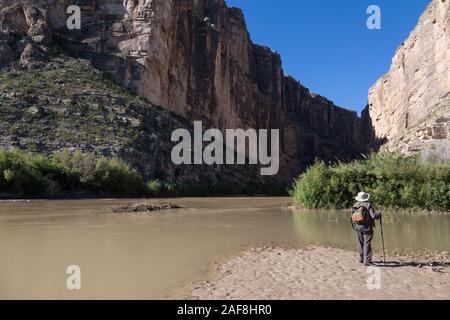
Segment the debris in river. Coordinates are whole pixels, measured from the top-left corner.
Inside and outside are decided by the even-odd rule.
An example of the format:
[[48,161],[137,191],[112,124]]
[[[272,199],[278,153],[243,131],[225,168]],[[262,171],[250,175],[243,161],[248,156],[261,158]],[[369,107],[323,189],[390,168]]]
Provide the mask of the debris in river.
[[182,208],[181,206],[173,203],[169,203],[171,204],[164,204],[160,205],[152,204],[148,204],[126,205],[122,206],[114,208],[113,207],[113,212],[118,213],[142,213],[158,211],[165,210],[174,209],[178,209]]
[[439,273],[443,273],[443,267],[437,266],[432,266],[431,268],[433,272]]

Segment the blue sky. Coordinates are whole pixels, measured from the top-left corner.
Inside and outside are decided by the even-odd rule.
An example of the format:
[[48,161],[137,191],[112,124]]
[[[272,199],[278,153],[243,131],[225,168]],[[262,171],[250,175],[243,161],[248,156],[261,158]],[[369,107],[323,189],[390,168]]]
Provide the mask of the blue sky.
[[[266,45],[279,52],[282,56],[285,73],[293,76],[312,91],[325,96],[340,106],[354,110],[361,111],[367,103],[367,92],[371,85],[388,70],[396,50],[407,37],[416,25],[420,16],[431,0],[227,0],[228,6],[236,6],[243,9],[252,39],[255,43]],[[369,30],[366,26],[368,15],[366,11],[371,4],[377,5],[381,8],[382,30]]]

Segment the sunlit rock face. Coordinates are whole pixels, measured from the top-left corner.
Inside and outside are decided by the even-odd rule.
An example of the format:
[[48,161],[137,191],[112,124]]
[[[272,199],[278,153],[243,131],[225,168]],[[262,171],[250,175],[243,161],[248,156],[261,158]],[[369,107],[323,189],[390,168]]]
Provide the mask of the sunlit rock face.
[[[81,0],[77,1],[59,0],[13,1],[1,0],[0,9],[27,3],[22,8],[34,8],[44,15],[42,24],[50,27],[48,32],[42,31],[42,35],[50,35],[54,42],[74,53],[89,59],[98,68],[124,87],[154,103],[163,107],[191,121],[202,120],[206,127],[214,127],[223,130],[229,128],[279,129],[281,140],[281,167],[279,178],[286,181],[295,176],[316,158],[332,161],[352,159],[362,152],[361,123],[356,113],[338,107],[325,98],[311,93],[296,80],[284,75],[280,55],[268,48],[253,43],[247,30],[243,14],[240,9],[228,7],[223,0]],[[68,30],[66,26],[66,8],[74,3],[81,7],[82,19],[81,30]],[[5,45],[4,52],[9,50]]]
[[433,0],[408,38],[398,49],[393,59],[391,69],[369,90],[369,105],[365,113],[373,127],[373,138],[380,140],[387,139],[386,149],[407,154],[421,152],[425,155],[432,153],[430,149],[437,147],[440,154],[445,149],[450,153],[449,131],[450,123],[450,0]]

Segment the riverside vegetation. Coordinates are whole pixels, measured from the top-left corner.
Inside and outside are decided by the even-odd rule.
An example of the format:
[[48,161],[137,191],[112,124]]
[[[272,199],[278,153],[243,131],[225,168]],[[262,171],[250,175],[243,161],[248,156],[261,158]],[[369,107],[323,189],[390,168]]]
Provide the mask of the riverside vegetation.
[[354,195],[363,190],[371,194],[373,202],[383,207],[411,208],[416,207],[430,210],[445,211],[450,211],[450,163],[421,162],[418,157],[406,157],[383,153],[372,155],[365,159],[348,164],[340,163],[333,165],[327,165],[323,162],[318,161],[307,170],[294,184],[291,192],[295,205],[312,209],[325,208],[333,208],[340,209],[352,207],[354,201]]
[[116,159],[100,158],[95,158],[93,154],[84,154],[80,152],[71,153],[66,150],[49,157],[29,152],[13,149],[0,151],[0,191],[6,194],[22,196],[47,196],[52,197],[61,195],[65,193],[78,192],[96,194],[103,194],[139,195],[144,192],[144,185],[143,180],[136,170]]
[[247,184],[242,186],[198,184],[193,183],[187,184],[174,184],[153,180],[146,182],[137,170],[116,158],[97,157],[92,153],[83,153],[79,151],[72,152],[65,150],[49,156],[16,149],[0,150],[0,196],[7,197],[48,197],[101,196],[142,196],[157,197],[180,196],[203,196],[233,194],[253,195],[259,193],[270,195],[278,195],[283,191],[272,186],[256,185],[252,186]]

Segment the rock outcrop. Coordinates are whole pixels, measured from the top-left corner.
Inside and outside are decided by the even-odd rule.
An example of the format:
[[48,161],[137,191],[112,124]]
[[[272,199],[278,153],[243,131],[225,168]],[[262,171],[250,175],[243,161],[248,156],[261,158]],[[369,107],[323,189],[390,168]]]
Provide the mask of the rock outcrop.
[[373,127],[372,135],[367,139],[376,142],[386,142],[383,149],[406,154],[421,152],[426,158],[434,157],[444,161],[450,161],[450,4],[450,0],[433,0],[422,16],[417,26],[406,41],[397,50],[390,69],[369,91],[369,105],[364,113],[363,120]]
[[52,30],[49,22],[47,18],[46,10],[27,4],[15,4],[2,8],[5,4],[1,3],[0,8],[0,68],[13,62],[19,59],[24,66],[33,67],[35,61],[42,60],[44,56],[45,47],[52,41]]

